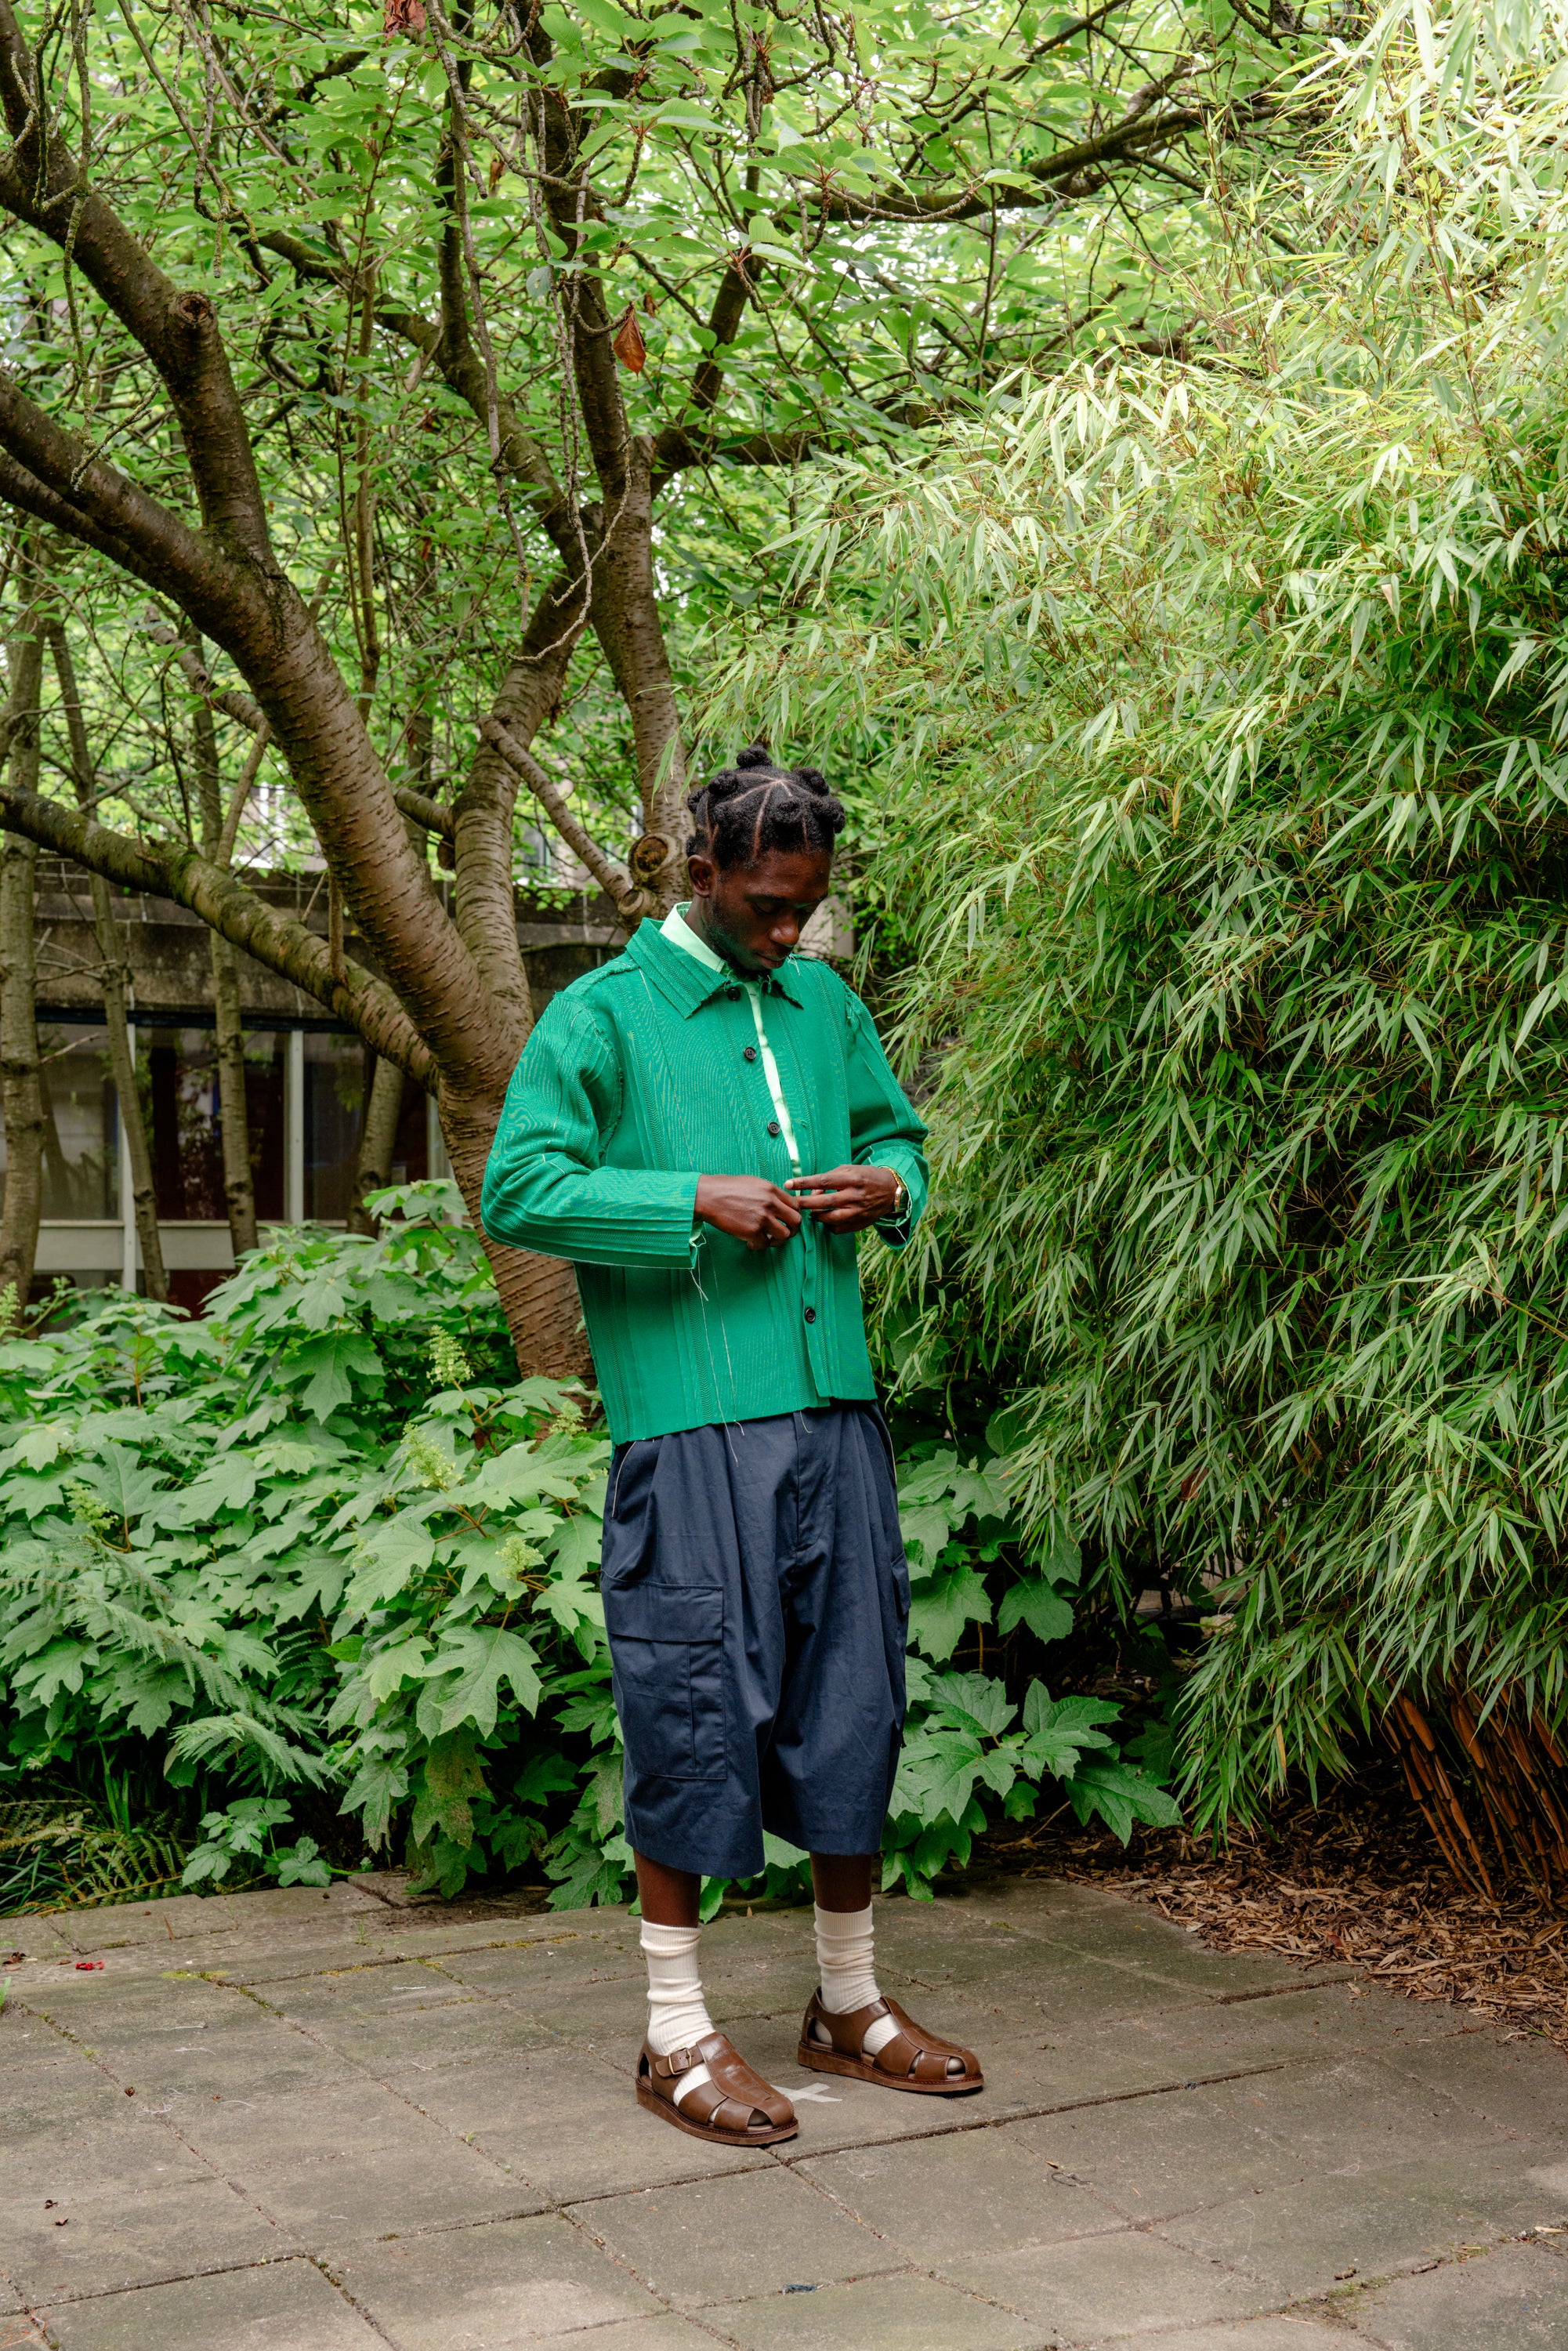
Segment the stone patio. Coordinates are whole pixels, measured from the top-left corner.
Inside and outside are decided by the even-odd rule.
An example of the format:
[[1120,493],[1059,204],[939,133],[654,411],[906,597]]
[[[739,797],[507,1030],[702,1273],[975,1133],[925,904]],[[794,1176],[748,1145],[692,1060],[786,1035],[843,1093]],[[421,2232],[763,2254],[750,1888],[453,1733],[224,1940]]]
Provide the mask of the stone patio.
[[391,1876],[338,1886],[0,1921],[0,1950],[19,1949],[0,2027],[0,2344],[82,2351],[1019,2351],[1152,2339],[1190,2351],[1561,2351],[1568,2343],[1568,2070],[1554,2048],[1326,1972],[1206,1950],[1138,1906],[1078,1885],[1003,1882],[936,1905],[880,1907],[881,1980],[921,2017],[982,2052],[987,2092],[949,2105],[799,2073],[792,2052],[810,1976],[809,1912],[722,1917],[704,1938],[709,2003],[751,2059],[801,2101],[798,2140],[747,2158],[709,2151],[637,2109],[629,2083],[643,2013],[635,1924],[619,1911],[541,1915],[516,1903],[412,1908]]

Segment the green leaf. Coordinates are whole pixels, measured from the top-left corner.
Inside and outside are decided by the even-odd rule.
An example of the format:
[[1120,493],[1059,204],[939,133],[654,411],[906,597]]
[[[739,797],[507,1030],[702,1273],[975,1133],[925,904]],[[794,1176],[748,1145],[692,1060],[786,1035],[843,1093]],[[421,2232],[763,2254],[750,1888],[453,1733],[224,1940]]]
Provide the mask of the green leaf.
[[1025,1623],[1042,1643],[1062,1639],[1071,1629],[1074,1619],[1072,1606],[1060,1596],[1044,1575],[1022,1578],[1006,1593],[998,1614],[997,1624],[998,1634],[1005,1635],[1019,1623]]
[[529,1715],[537,1710],[541,1693],[537,1652],[528,1641],[501,1627],[482,1625],[466,1626],[455,1635],[446,1635],[428,1671],[451,1674],[434,1687],[443,1733],[453,1731],[460,1724],[470,1723],[486,1738],[495,1729],[501,1682],[508,1682],[520,1707]]
[[1126,1765],[1092,1762],[1082,1764],[1067,1785],[1067,1796],[1081,1823],[1097,1813],[1124,1845],[1135,1821],[1156,1826],[1179,1826],[1182,1814],[1173,1797]]
[[366,1530],[359,1541],[358,1564],[343,1597],[343,1616],[347,1622],[361,1618],[392,1597],[432,1565],[435,1541],[426,1522],[423,1506],[415,1506]]
[[1007,1730],[1019,1710],[1008,1698],[1001,1680],[978,1673],[958,1674],[947,1673],[933,1680],[925,1702],[945,1719],[951,1719],[979,1734],[995,1738]]
[[473,1728],[466,1726],[433,1740],[423,1762],[422,1782],[416,1794],[411,1828],[411,1841],[417,1846],[423,1846],[433,1827],[438,1827],[456,1846],[466,1847],[473,1843],[474,1832],[471,1799],[484,1792],[486,1784],[477,1752],[477,1743]]
[[340,1809],[344,1815],[358,1812],[362,1815],[362,1827],[367,1844],[375,1851],[386,1842],[393,1810],[408,1794],[410,1781],[407,1766],[392,1753],[382,1752],[366,1756],[353,1776]]
[[380,1356],[373,1343],[357,1331],[330,1331],[294,1345],[281,1368],[280,1375],[291,1384],[307,1381],[301,1401],[305,1409],[324,1422],[333,1411],[353,1400],[356,1375],[364,1382],[379,1382],[383,1374]]
[[946,1813],[956,1822],[962,1818],[980,1769],[981,1750],[978,1739],[959,1730],[917,1730],[905,1740],[889,1810],[894,1816],[908,1814],[929,1825]]
[[82,1463],[81,1480],[92,1489],[116,1518],[129,1523],[153,1509],[163,1497],[167,1481],[160,1471],[142,1468],[136,1454],[124,1446],[112,1442],[104,1444],[96,1460]]
[[1051,1701],[1042,1683],[1032,1683],[1025,1699],[1023,1724],[1026,1736],[1024,1756],[1038,1771],[1048,1771],[1069,1781],[1074,1777],[1080,1756],[1086,1751],[1111,1749],[1114,1743],[1099,1726],[1120,1720],[1121,1709],[1115,1702],[1080,1696]]
[[280,1886],[302,1884],[322,1886],[331,1884],[332,1870],[313,1839],[303,1835],[293,1848],[280,1848],[273,1857],[277,1865],[277,1880]]
[[909,1624],[911,1641],[932,1658],[939,1662],[950,1656],[969,1621],[989,1622],[991,1604],[982,1578],[968,1568],[959,1568],[936,1575],[913,1595]]

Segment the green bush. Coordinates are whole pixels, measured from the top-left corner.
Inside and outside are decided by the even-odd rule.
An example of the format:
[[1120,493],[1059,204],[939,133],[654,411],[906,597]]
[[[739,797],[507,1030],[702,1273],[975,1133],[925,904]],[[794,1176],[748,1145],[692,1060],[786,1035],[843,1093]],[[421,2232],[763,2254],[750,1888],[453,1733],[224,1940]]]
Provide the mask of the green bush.
[[[117,1877],[85,1868],[116,1825],[49,1790],[73,1773],[84,1786],[162,1783],[187,1814],[186,1886],[317,1883],[373,1854],[400,1853],[425,1886],[453,1896],[473,1875],[543,1865],[558,1907],[622,1898],[631,1889],[621,1810],[621,1759],[596,1580],[608,1441],[584,1423],[580,1401],[552,1383],[508,1380],[507,1339],[488,1272],[449,1186],[420,1185],[379,1196],[388,1212],[378,1241],[308,1230],[280,1235],[214,1294],[202,1322],[117,1293],[89,1302],[68,1328],[0,1346],[0,1669],[17,1827],[10,1904],[147,1889],[122,1836]],[[1045,1775],[1118,1825],[1172,1815],[1170,1798],[1115,1753],[1109,1702],[1061,1699],[948,1665],[967,1629],[1000,1616],[1051,1639],[1069,1629],[1073,1559],[1061,1546],[1040,1565],[1023,1565],[995,1477],[925,1443],[904,1490],[915,1600],[911,1734],[890,1825],[887,1876],[924,1894],[941,1867],[967,1861],[986,1792],[1021,1817]],[[775,1845],[761,1893],[798,1883],[800,1855]],[[42,1867],[69,1840],[77,1869]]]
[[1568,1462],[1568,641],[1563,600],[1568,531],[1568,20],[1558,8],[1466,9],[1440,21],[1399,5],[1322,73],[1296,172],[1233,195],[1229,238],[1194,281],[1190,359],[1102,358],[998,402],[983,423],[934,436],[921,462],[843,465],[798,521],[789,615],[732,664],[715,708],[865,760],[881,784],[880,854],[864,905],[909,946],[894,985],[908,1062],[930,1082],[937,1209],[886,1286],[882,1343],[910,1387],[1001,1384],[1012,1393],[1011,1466],[1030,1529],[1071,1525],[1096,1584],[1122,1596],[1172,1577],[1202,1606],[1208,1635],[1187,1695],[1185,1749],[1203,1821],[1256,1809],[1291,1767],[1342,1771],[1355,1740],[1405,1693],[1534,1728],[1542,1772],[1568,1707],[1568,1615],[1562,1498]]

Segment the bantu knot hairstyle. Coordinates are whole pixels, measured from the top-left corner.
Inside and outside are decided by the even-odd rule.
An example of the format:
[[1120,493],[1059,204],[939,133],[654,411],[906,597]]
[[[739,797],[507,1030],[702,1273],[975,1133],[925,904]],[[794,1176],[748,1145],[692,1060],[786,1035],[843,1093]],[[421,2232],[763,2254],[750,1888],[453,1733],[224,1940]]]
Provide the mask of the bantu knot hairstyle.
[[846,814],[821,771],[812,768],[783,768],[775,765],[765,745],[755,744],[738,752],[734,767],[718,771],[706,786],[687,797],[696,828],[685,853],[708,855],[721,870],[752,864],[773,850],[831,852]]

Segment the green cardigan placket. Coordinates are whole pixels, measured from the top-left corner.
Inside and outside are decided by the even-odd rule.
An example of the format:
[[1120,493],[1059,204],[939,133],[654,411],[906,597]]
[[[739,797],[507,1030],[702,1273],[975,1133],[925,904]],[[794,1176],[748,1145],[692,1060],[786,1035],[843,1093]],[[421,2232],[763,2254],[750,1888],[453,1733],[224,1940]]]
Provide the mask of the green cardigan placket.
[[[762,1254],[692,1220],[698,1175],[754,1173],[782,1184],[791,1173],[784,1140],[767,1132],[775,1111],[762,1064],[746,990],[726,972],[713,972],[645,921],[622,956],[574,984],[548,1006],[516,1070],[485,1181],[484,1221],[497,1239],[574,1260],[611,1432],[618,1440],[874,1395],[864,1343],[854,1238],[826,1234],[809,1218],[788,1246]],[[925,1199],[924,1128],[896,1084],[863,1006],[827,966],[792,956],[768,987],[765,1020],[806,1174],[852,1159],[893,1167],[911,1195],[904,1226],[878,1229],[895,1247],[906,1239]]]

